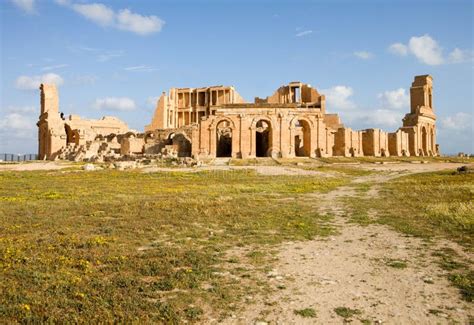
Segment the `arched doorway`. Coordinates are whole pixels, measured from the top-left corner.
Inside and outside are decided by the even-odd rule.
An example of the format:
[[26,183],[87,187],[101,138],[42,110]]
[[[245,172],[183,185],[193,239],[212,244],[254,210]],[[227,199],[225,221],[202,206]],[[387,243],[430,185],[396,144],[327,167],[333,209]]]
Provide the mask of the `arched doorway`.
[[423,127],[422,130],[422,149],[423,155],[427,155],[428,151],[427,140],[427,132],[425,127]]
[[311,144],[310,127],[309,123],[305,120],[298,120],[295,125],[295,137],[294,141],[295,147],[295,156],[304,157],[309,157],[311,153],[310,144]]
[[435,155],[436,151],[436,146],[434,134],[434,129],[431,129],[430,141],[431,143],[431,154],[434,155]]
[[256,141],[255,146],[256,144],[256,157],[265,157],[269,156],[270,152],[269,152],[272,146],[271,140],[272,132],[271,126],[269,122],[265,120],[261,120],[256,123],[256,135],[255,137]]
[[79,143],[79,134],[77,130],[72,130],[70,126],[66,124],[65,123],[66,140],[66,144],[73,144],[78,145]]
[[355,151],[353,147],[352,146],[349,150],[350,155],[351,157],[355,157]]
[[217,124],[216,129],[216,157],[232,157],[232,130],[230,126],[230,121],[224,120]]
[[175,149],[178,157],[190,157],[191,155],[191,143],[190,141],[184,134],[180,133],[171,133],[168,137],[167,141],[166,142],[167,145],[172,145]]

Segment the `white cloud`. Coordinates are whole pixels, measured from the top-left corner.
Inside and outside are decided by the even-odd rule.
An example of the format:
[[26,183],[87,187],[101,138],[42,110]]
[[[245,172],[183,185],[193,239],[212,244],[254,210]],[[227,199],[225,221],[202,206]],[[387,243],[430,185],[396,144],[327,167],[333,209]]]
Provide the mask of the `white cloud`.
[[10,113],[0,118],[0,134],[1,138],[8,139],[34,139],[36,132],[36,123],[33,119],[31,114]]
[[313,33],[313,31],[311,30],[306,30],[304,31],[299,32],[294,36],[299,37],[301,37],[309,35]]
[[137,72],[148,72],[157,70],[158,69],[151,66],[143,65],[139,65],[141,66],[133,66],[124,68],[124,70],[128,71]]
[[442,54],[442,49],[437,42],[427,34],[419,37],[411,37],[408,44],[411,53],[413,54],[422,62],[429,65],[438,65],[443,63],[444,61]]
[[372,59],[374,56],[373,54],[367,51],[357,51],[353,53],[355,56],[361,59],[366,60]]
[[472,51],[455,48],[449,53],[446,58],[443,54],[443,48],[439,45],[437,41],[427,34],[420,36],[415,36],[411,37],[407,45],[400,43],[395,43],[389,46],[389,51],[392,53],[397,55],[404,56],[411,54],[413,55],[421,62],[428,65],[438,65],[448,63],[461,63],[474,60],[474,52]]
[[116,15],[117,21],[117,28],[124,30],[129,31],[136,33],[140,35],[145,35],[150,34],[156,32],[160,32],[165,23],[165,22],[156,16],[143,16],[139,14],[134,13],[127,9],[123,9]]
[[128,9],[123,9],[116,11],[109,7],[101,3],[80,4],[78,3],[73,4],[68,0],[54,0],[60,5],[72,8],[75,11],[86,18],[101,26],[112,27],[121,30],[129,31],[143,36],[153,33],[160,32],[166,22],[154,15],[146,16],[135,13]]
[[41,69],[42,71],[46,71],[58,69],[70,66],[67,64],[57,64],[59,65],[47,66],[46,66]]
[[35,124],[30,122],[26,117],[25,119],[25,115],[17,113],[10,113],[0,120],[0,127],[2,128],[19,129],[30,129],[30,130],[34,128]]
[[352,109],[357,106],[349,99],[354,93],[352,88],[347,86],[340,85],[327,89],[321,91],[326,97],[328,105],[331,109]]
[[368,128],[380,128],[389,131],[398,127],[402,125],[402,119],[404,112],[394,110],[382,109],[358,109],[354,110],[343,111],[339,113],[341,117],[343,123],[347,126],[357,130]]
[[401,121],[402,119],[403,113],[391,110],[383,109],[378,109],[367,112],[364,117],[364,123],[372,128],[375,127],[383,128],[386,127],[396,127],[401,125]]
[[89,4],[73,4],[72,9],[80,14],[86,18],[102,26],[111,26],[114,22],[114,11],[108,7],[102,4],[98,3],[93,3]]
[[127,97],[105,97],[107,98],[102,98],[96,99],[96,100],[93,105],[94,108],[101,110],[109,110],[124,111],[128,111],[135,110],[136,106],[135,102],[131,99]]
[[408,107],[410,103],[410,99],[407,91],[403,88],[399,88],[399,89],[388,91],[378,94],[378,98],[382,101],[382,107],[392,109],[403,109]]
[[405,45],[401,43],[395,43],[391,45],[390,44],[389,51],[392,53],[397,55],[404,56],[408,55],[408,47]]
[[474,60],[474,52],[472,51],[462,50],[458,48],[455,48],[448,56],[448,62],[453,63],[461,63],[465,62],[472,61]]
[[35,0],[11,0],[12,3],[25,12],[29,14],[31,14],[35,13]]
[[459,112],[455,114],[441,119],[441,127],[445,129],[460,130],[465,130],[472,129],[473,122],[473,118],[471,114],[466,113],[462,112]]
[[16,88],[24,90],[37,90],[41,83],[45,83],[54,84],[57,86],[61,86],[64,82],[63,78],[59,75],[54,73],[48,73],[48,74],[32,76],[21,76],[16,79]]

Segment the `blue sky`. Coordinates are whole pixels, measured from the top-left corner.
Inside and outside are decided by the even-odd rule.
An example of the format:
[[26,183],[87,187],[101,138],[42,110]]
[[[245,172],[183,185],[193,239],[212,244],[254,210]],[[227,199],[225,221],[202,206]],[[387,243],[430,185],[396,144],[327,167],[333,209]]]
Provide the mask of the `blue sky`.
[[37,151],[37,132],[35,124],[39,115],[39,94],[37,87],[41,80],[58,84],[60,96],[60,110],[66,114],[78,114],[86,118],[99,118],[105,115],[118,116],[139,132],[152,118],[155,98],[172,87],[197,87],[222,84],[235,86],[238,92],[248,101],[269,95],[280,86],[298,80],[311,84],[327,96],[327,111],[340,114],[345,125],[357,129],[376,126],[392,132],[401,126],[401,119],[409,109],[409,88],[415,74],[431,74],[434,79],[434,103],[438,121],[438,140],[443,153],[473,152],[473,1],[232,1],[228,0],[186,1],[118,0],[114,1],[48,0],[0,0],[1,51],[0,120],[0,152],[19,153],[32,153]]

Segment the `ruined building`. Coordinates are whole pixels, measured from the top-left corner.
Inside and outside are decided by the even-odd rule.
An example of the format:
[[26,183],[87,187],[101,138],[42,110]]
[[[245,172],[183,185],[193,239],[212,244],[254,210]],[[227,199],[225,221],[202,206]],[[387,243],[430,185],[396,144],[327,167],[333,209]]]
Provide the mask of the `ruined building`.
[[100,120],[84,120],[76,116],[70,116],[64,120],[59,116],[57,90],[53,85],[41,85],[41,114],[39,123],[39,154],[42,159],[62,158],[67,159],[88,159],[92,157],[130,155],[157,154],[171,151],[182,157],[206,158],[223,157],[243,158],[262,157],[289,158],[298,156],[313,157],[343,156],[347,157],[368,156],[435,156],[439,154],[436,142],[435,115],[433,109],[433,88],[431,75],[415,76],[410,90],[411,110],[403,119],[403,126],[394,132],[386,132],[379,129],[353,130],[344,126],[338,115],[326,113],[325,97],[309,85],[299,82],[293,82],[276,90],[274,94],[266,98],[255,98],[253,103],[245,102],[233,87],[218,86],[201,88],[172,88],[168,94],[162,93],[151,121],[142,134],[130,131],[125,123],[113,117],[105,117]]

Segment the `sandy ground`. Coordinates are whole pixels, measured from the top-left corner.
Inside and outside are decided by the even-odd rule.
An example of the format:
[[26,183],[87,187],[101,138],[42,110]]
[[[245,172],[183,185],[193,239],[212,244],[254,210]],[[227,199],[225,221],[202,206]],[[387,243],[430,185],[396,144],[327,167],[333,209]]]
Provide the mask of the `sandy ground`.
[[[162,167],[144,166],[139,169],[146,173],[151,172],[189,172],[212,171],[252,170],[256,170],[258,174],[271,176],[286,175],[319,176],[332,177],[330,173],[313,170],[308,170],[300,168],[297,166],[293,167],[289,166],[265,166],[261,165],[247,166],[228,166],[229,159],[215,159],[215,161],[211,164],[200,167]],[[371,163],[359,164],[340,164],[335,163],[334,166],[343,166],[351,168],[358,168],[367,170],[382,171],[407,172],[411,173],[449,169],[455,169],[466,164],[452,163],[429,163],[425,164],[405,163],[397,163],[375,164]],[[62,161],[29,161],[31,162],[11,163],[0,164],[0,171],[22,171],[45,170],[53,170],[74,167],[74,163]]]
[[30,162],[10,163],[0,164],[0,171],[24,171],[45,170],[56,170],[70,167],[75,166],[71,163],[67,162],[45,161],[34,161]]
[[[349,322],[359,324],[366,320],[374,324],[468,324],[473,315],[472,305],[462,300],[457,288],[452,287],[446,277],[445,271],[438,267],[432,253],[441,247],[450,247],[472,261],[473,256],[467,255],[457,244],[444,240],[429,244],[420,239],[403,235],[381,225],[360,226],[356,224],[348,223],[345,217],[348,208],[342,204],[341,198],[358,195],[351,186],[343,186],[327,194],[311,194],[309,199],[315,202],[315,208],[321,213],[329,213],[336,216],[334,222],[340,233],[325,240],[320,239],[304,242],[292,242],[281,245],[276,256],[277,262],[273,270],[266,275],[273,289],[264,297],[258,297],[247,304],[243,312],[225,320],[224,324],[340,324]],[[381,165],[388,173],[355,178],[354,183],[372,182],[374,186],[364,195],[375,196],[379,185],[396,177],[416,172],[448,169],[454,169],[452,164],[407,164],[401,169],[392,167],[396,165]],[[346,320],[335,313],[334,308],[345,307],[359,310],[360,313]],[[302,318],[293,311],[312,307],[317,313],[317,318]],[[407,267],[402,269],[388,266],[387,263],[394,260],[406,262]]]

